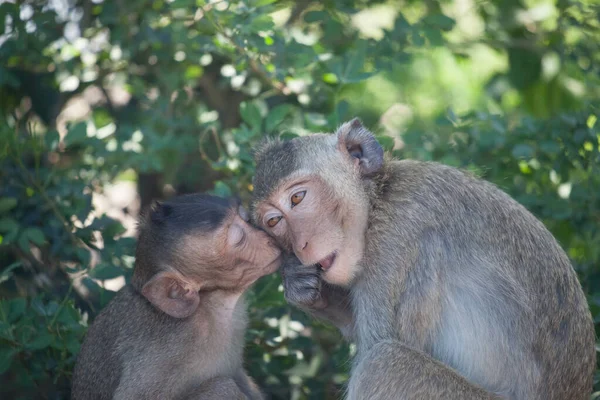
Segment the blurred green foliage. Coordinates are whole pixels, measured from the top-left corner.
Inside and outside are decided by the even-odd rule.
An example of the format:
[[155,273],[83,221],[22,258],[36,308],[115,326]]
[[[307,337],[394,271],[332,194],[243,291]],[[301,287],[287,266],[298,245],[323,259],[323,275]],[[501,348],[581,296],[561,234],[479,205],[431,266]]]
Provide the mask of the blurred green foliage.
[[[240,194],[246,201],[252,189],[251,146],[264,135],[292,136],[331,130],[352,116],[360,116],[395,156],[437,161],[471,170],[500,186],[542,219],[569,254],[587,294],[598,332],[600,323],[600,8],[594,0],[518,0],[336,1],[216,0],[44,1],[26,0],[0,3],[0,291],[0,396],[7,399],[68,399],[72,366],[87,326],[115,293],[106,283],[130,278],[135,240],[123,220],[93,200],[119,182],[134,182],[142,206],[175,193],[208,190],[220,195]],[[333,330],[285,304],[278,275],[262,278],[249,295],[251,319],[245,360],[250,373],[273,399],[340,399],[353,349]],[[127,208],[122,215],[137,214],[137,208]]]

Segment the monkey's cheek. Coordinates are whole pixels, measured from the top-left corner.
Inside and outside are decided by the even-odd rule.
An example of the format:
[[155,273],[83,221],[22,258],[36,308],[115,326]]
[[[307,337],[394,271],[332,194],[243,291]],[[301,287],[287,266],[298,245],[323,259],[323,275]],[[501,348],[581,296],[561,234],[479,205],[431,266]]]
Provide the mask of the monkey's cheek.
[[335,261],[337,262],[328,269],[328,270],[323,272],[321,276],[324,281],[331,284],[339,286],[346,287],[350,286],[352,282],[354,274],[352,272],[351,268],[348,268],[348,265]]

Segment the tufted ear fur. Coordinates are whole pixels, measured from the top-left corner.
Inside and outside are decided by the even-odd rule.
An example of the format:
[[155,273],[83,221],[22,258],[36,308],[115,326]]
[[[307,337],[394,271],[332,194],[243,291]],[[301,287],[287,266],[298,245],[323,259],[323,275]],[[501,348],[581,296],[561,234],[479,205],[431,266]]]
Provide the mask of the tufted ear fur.
[[199,288],[184,280],[183,276],[175,272],[160,272],[150,279],[142,288],[142,294],[157,308],[169,315],[176,318],[184,318],[188,317],[195,312],[199,304]]
[[338,129],[336,133],[338,140],[338,148],[354,158],[359,167],[362,176],[368,176],[378,171],[383,167],[384,155],[383,149],[371,132],[363,126],[362,122],[357,118],[354,119],[345,123]]

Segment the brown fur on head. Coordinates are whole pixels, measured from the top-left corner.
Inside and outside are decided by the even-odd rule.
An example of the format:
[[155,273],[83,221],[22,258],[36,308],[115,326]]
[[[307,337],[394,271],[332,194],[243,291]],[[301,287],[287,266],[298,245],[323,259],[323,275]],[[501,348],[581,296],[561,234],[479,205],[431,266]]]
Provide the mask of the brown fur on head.
[[132,280],[133,286],[158,308],[169,315],[179,318],[187,317],[195,311],[200,301],[199,292],[219,290],[241,293],[260,277],[275,271],[278,266],[280,253],[270,238],[263,232],[249,225],[247,221],[247,216],[239,204],[209,195],[194,194],[180,197],[164,203],[155,203],[142,218],[140,225],[140,233],[136,255],[136,264]]
[[287,142],[270,141],[260,146],[256,153],[256,172],[254,182],[255,189],[252,212],[255,222],[273,236],[283,248],[294,253],[306,265],[319,263],[323,268],[325,281],[340,285],[349,285],[359,271],[358,264],[362,257],[369,205],[369,190],[372,177],[382,169],[384,160],[383,150],[372,133],[365,129],[357,118],[342,125],[334,135],[320,134],[302,138],[302,146],[297,146],[298,138]]

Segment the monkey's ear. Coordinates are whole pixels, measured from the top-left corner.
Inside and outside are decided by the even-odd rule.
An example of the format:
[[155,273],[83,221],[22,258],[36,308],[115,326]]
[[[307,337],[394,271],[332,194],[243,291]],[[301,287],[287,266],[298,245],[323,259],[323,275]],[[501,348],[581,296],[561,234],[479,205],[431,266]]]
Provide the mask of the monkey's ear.
[[338,148],[348,154],[355,159],[363,176],[367,176],[380,170],[383,166],[384,156],[383,148],[378,142],[373,134],[363,126],[362,122],[357,118],[345,123],[338,129],[336,133],[338,140]]
[[168,204],[156,200],[151,204],[150,211],[150,216],[151,220],[155,223],[162,223],[172,212],[172,206]]
[[169,315],[176,318],[186,318],[196,311],[199,304],[199,296],[198,289],[186,282],[180,274],[172,272],[161,272],[156,275],[143,286],[142,293],[154,306]]

